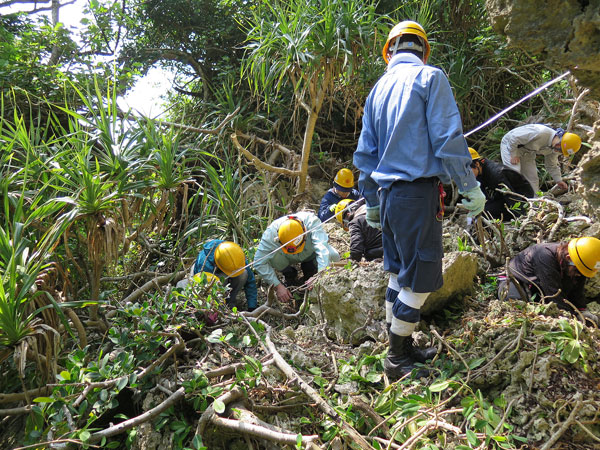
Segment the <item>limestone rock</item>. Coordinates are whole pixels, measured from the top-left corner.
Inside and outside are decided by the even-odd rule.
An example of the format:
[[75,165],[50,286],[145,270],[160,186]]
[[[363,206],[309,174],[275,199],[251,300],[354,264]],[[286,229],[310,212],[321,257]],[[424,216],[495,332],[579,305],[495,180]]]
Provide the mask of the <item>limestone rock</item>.
[[473,280],[477,272],[477,257],[474,253],[466,252],[451,252],[444,255],[443,266],[443,277],[444,283],[442,287],[430,295],[421,309],[421,313],[426,315],[443,308],[446,303],[460,294],[463,294],[469,291],[473,285]]
[[595,123],[594,132],[589,134],[590,142],[593,142],[593,147],[585,153],[578,166],[577,174],[580,178],[582,186],[578,192],[581,194],[587,206],[587,213],[592,219],[596,219],[600,218],[598,212],[600,209],[600,121]]
[[600,4],[596,2],[583,2],[575,0],[486,0],[486,6],[492,26],[496,31],[507,36],[510,44],[545,58],[548,65],[552,67],[569,68],[581,84],[591,89],[597,98],[600,94],[600,47],[598,43],[600,39]]
[[[368,336],[376,340],[381,333],[385,319],[385,294],[390,274],[384,272],[381,264],[373,262],[353,265],[351,269],[339,268],[323,275],[311,293],[311,313],[317,318],[324,317],[339,339],[348,340],[354,331],[353,340]],[[477,255],[467,252],[451,252],[445,255],[443,262],[444,287],[430,295],[421,310],[424,315],[441,309],[450,300],[470,290],[477,271]]]

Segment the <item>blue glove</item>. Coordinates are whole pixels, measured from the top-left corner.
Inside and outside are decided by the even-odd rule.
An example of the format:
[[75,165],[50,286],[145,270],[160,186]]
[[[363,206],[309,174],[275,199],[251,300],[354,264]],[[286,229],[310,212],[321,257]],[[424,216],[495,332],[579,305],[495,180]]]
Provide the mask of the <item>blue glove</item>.
[[366,210],[366,220],[368,225],[372,227],[377,229],[381,229],[380,216],[380,205],[372,207],[367,207]]
[[484,209],[486,201],[485,195],[480,188],[479,181],[476,187],[469,190],[461,193],[468,201],[463,200],[460,204],[461,205],[468,210],[469,210],[468,217],[472,217],[476,216],[481,213]]

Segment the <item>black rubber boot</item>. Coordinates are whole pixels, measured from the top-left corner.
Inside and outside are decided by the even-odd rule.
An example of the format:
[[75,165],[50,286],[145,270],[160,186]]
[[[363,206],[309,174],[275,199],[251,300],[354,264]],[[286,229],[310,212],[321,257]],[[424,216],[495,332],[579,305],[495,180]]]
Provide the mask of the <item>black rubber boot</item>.
[[422,348],[415,346],[413,342],[409,347],[409,352],[414,360],[418,362],[423,363],[434,358],[437,354],[437,347],[428,347]]
[[[388,354],[384,362],[384,369],[386,374],[391,381],[395,381],[410,373],[416,368],[415,364],[416,360],[411,355],[409,349],[411,346],[412,336],[400,336],[390,332],[389,335],[389,347]],[[429,370],[422,368],[418,368],[416,372],[416,378],[427,377],[429,374]]]
[[[417,362],[423,363],[434,358],[438,352],[436,347],[429,347],[421,348],[416,346],[412,338],[408,337],[409,342],[408,349],[409,354],[412,359]],[[390,337],[391,323],[386,323],[386,326],[388,334],[388,340]]]

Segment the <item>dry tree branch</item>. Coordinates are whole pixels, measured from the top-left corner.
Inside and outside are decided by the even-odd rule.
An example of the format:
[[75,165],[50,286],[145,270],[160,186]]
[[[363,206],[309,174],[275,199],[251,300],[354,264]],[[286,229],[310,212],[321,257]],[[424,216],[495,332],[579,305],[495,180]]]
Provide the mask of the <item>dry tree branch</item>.
[[309,398],[315,402],[320,410],[331,418],[347,435],[346,437],[353,443],[358,445],[362,450],[373,450],[373,448],[358,431],[342,419],[336,411],[320,396],[318,392],[304,381],[299,375],[283,358],[277,350],[270,337],[271,327],[266,322],[259,321],[265,327],[266,333],[264,343],[251,325],[246,317],[242,317],[252,332],[253,332],[263,347],[272,354],[276,365],[290,380],[295,380],[300,388]]
[[196,435],[203,436],[205,429],[209,422],[212,422],[213,418],[217,414],[214,408],[215,403],[220,402],[226,405],[229,403],[242,397],[243,393],[242,389],[238,385],[231,390],[226,392],[219,397],[210,405],[207,408],[202,414],[198,422],[196,429]]
[[457,435],[461,435],[461,430],[457,427],[452,425],[445,421],[438,419],[431,419],[409,438],[403,445],[399,447],[399,450],[406,450],[412,448],[416,443],[419,438],[424,434],[432,430],[436,430],[441,428],[452,432]]
[[33,389],[18,393],[10,393],[8,394],[4,393],[0,393],[0,404],[18,402],[32,397],[45,396],[50,394],[52,390],[52,386],[45,386]]
[[[274,442],[287,445],[296,445],[297,441],[297,434],[283,432],[272,430],[263,426],[257,425],[240,420],[228,419],[216,416],[211,418],[211,423],[217,426],[235,431],[244,434],[248,434],[258,438],[262,438]],[[318,435],[312,435],[308,436],[302,436],[302,442],[305,446],[318,439]]]
[[163,275],[152,279],[130,294],[129,296],[122,300],[122,303],[132,302],[154,287],[156,287],[156,284],[162,285],[171,281],[177,281],[183,278],[188,272],[188,270],[181,271]]
[[[238,135],[243,136],[248,136],[238,132],[231,134],[231,138],[234,144],[239,151],[258,169],[266,170],[267,171],[277,173],[291,177],[295,177],[299,176],[301,172],[296,170],[292,170],[285,168],[271,165],[264,162],[254,155],[240,144],[237,138]],[[252,138],[258,140],[257,136]],[[263,141],[266,143],[268,141]],[[292,152],[288,150],[288,152]]]
[[89,442],[94,443],[99,441],[105,437],[107,438],[124,432],[141,424],[151,420],[162,412],[169,408],[185,396],[185,388],[181,387],[176,391],[162,403],[140,415],[98,432],[94,433],[90,436]]
[[30,412],[32,407],[32,405],[28,405],[21,407],[4,409],[0,409],[0,417],[6,416],[19,415],[26,414]]
[[[53,446],[53,444],[70,444],[68,443],[75,444],[80,446],[84,443],[80,440],[76,439],[57,439],[55,440],[47,441],[20,447],[16,447],[12,450],[22,450],[44,448],[55,448],[58,446]],[[89,445],[90,447],[95,448],[100,448],[96,445]]]
[[[136,374],[136,379],[141,379],[150,373],[172,355],[183,348],[185,348],[185,343],[178,333],[166,334],[174,337],[179,341],[171,347],[162,355],[147,367]],[[72,406],[76,409],[92,390],[98,388],[107,388],[113,386],[122,380],[130,377],[130,375],[125,375],[121,377],[101,382],[96,382],[87,384],[80,396],[73,402]]]
[[577,414],[583,405],[583,401],[579,399],[576,403],[568,418],[563,422],[559,428],[539,450],[550,450],[554,444],[564,433],[572,424],[576,422],[576,418]]
[[216,128],[210,129],[199,128],[181,124],[164,121],[157,121],[160,125],[164,125],[188,131],[192,131],[198,133],[215,135],[219,134],[224,127],[232,120],[232,118],[236,116],[240,110],[241,107],[238,106],[232,113],[228,114],[225,118]]

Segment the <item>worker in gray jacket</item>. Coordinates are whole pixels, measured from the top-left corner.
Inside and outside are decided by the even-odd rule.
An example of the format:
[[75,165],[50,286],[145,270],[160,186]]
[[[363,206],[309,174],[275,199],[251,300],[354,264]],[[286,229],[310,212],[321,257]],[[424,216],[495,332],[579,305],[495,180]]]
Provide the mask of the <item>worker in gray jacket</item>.
[[501,157],[504,165],[522,174],[530,183],[535,193],[539,192],[539,180],[536,163],[536,155],[544,155],[544,166],[558,187],[563,190],[567,190],[567,185],[562,179],[559,163],[559,158],[561,154],[566,157],[574,154],[581,148],[581,140],[577,134],[565,132],[561,127],[555,130],[542,124],[529,124],[515,128],[503,136],[501,143]]

